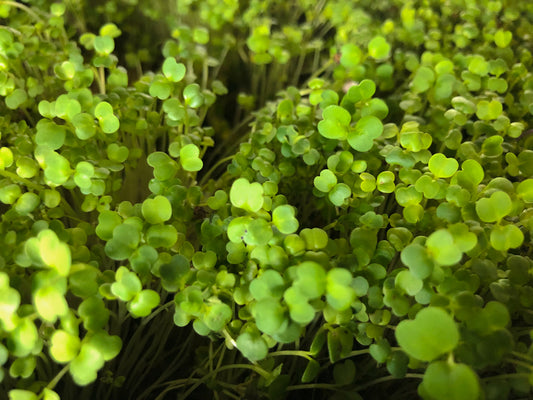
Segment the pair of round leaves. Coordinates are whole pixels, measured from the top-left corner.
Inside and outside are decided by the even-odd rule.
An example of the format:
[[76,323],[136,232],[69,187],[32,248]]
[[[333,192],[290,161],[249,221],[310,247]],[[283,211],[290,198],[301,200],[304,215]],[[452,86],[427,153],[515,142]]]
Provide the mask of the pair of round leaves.
[[252,212],[257,212],[262,208],[264,200],[263,197],[264,192],[263,187],[260,183],[256,182],[251,183],[245,178],[240,178],[233,182],[230,191],[230,201],[233,206]]
[[419,394],[424,398],[430,398],[436,400],[447,400],[451,399],[458,400],[467,400],[478,399],[480,394],[480,386],[478,377],[471,367],[465,364],[446,361],[436,361],[429,364],[425,372],[423,379],[418,389]]
[[444,154],[440,153],[435,153],[429,160],[428,165],[429,169],[433,175],[437,178],[447,178],[452,176],[457,170],[459,166],[457,160],[451,158],[447,158]]
[[158,293],[149,289],[142,290],[142,285],[140,280],[134,271],[130,271],[125,267],[119,267],[116,273],[115,278],[116,281],[111,285],[111,292],[116,296],[123,301],[128,302],[127,308],[134,318],[143,317],[149,315],[153,308],[159,304],[160,298]]
[[49,229],[44,229],[38,233],[37,237],[28,239],[25,244],[25,249],[34,263],[40,266],[46,266],[56,271],[58,275],[63,277],[68,275],[71,267],[71,254],[69,246],[61,241],[60,241],[55,232]]
[[21,297],[19,293],[16,289],[10,287],[9,282],[9,277],[5,272],[0,272],[0,320],[5,330],[9,331],[14,328],[14,317],[19,307],[21,301]]
[[342,107],[335,105],[329,105],[323,112],[323,120],[318,123],[318,129],[320,134],[324,137],[330,139],[347,140],[350,146],[355,150],[361,152],[365,152],[371,149],[373,145],[374,139],[378,138],[383,133],[383,124],[378,118],[372,115],[365,116],[359,119],[354,127],[350,127],[351,117],[350,113]]
[[142,204],[141,211],[144,219],[151,224],[159,224],[163,223],[167,221],[171,218],[172,214],[172,207],[170,201],[165,197],[161,195],[158,195],[153,198],[146,199]]
[[188,144],[181,148],[179,153],[180,157],[180,161],[182,165],[185,170],[191,172],[195,172],[201,170],[203,166],[203,162],[199,157],[200,151],[198,147],[194,144]]
[[444,266],[450,266],[456,264],[461,260],[463,252],[467,252],[474,248],[477,243],[477,238],[475,234],[469,231],[467,225],[459,223],[451,226],[447,229],[439,229],[431,234],[426,241],[426,247],[430,256],[436,264]]
[[399,345],[409,356],[422,361],[432,361],[441,356],[454,350],[458,344],[460,337],[458,328],[453,318],[442,308],[429,306],[423,309],[418,312],[413,320],[404,320],[399,323],[395,331],[395,335]]
[[96,117],[103,132],[109,134],[116,132],[120,126],[120,122],[118,118],[114,115],[112,106],[108,102],[102,101],[95,107],[94,112],[94,116]]

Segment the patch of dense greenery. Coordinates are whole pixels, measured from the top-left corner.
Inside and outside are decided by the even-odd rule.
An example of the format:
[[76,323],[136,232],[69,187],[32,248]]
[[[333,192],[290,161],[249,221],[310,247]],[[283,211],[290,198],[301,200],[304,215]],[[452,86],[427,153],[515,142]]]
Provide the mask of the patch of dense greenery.
[[533,380],[533,72],[533,5],[528,2],[473,0],[258,1],[216,0],[141,3],[136,0],[88,1],[0,0],[0,209],[0,400],[221,398],[276,399],[309,396],[319,399],[421,398],[430,400],[523,399],[531,397]]

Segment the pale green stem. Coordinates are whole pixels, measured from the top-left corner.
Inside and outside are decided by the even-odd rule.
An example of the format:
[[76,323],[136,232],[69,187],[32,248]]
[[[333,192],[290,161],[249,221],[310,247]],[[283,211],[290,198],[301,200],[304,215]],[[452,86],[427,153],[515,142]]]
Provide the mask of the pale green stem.
[[52,390],[66,373],[69,369],[69,365],[66,365],[48,384],[46,387],[51,390]]
[[21,9],[30,15],[35,19],[41,22],[42,22],[42,19],[30,8],[18,2],[5,0],[6,1],[0,1],[0,4],[4,4],[10,6]]
[[270,375],[268,372],[258,366],[254,365],[244,364],[235,364],[231,365],[221,366],[218,370],[215,370],[205,375],[200,379],[191,387],[185,393],[180,399],[185,400],[195,389],[214,375],[224,370],[237,369],[248,369],[253,371],[266,378]]
[[233,159],[234,157],[235,156],[230,156],[220,160],[211,167],[204,175],[200,181],[199,186],[202,186],[208,179],[214,171],[215,170],[221,165]]
[[302,357],[308,360],[312,360],[313,359],[310,355],[310,353],[306,351],[292,350],[281,350],[283,351],[278,351],[270,353],[269,352],[269,356],[274,356],[272,357],[281,356],[297,356]]

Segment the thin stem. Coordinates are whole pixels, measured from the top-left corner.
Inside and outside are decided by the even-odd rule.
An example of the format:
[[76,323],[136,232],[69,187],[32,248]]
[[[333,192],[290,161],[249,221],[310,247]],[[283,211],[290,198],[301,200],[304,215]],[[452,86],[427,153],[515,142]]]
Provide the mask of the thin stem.
[[309,82],[314,79],[321,75],[324,71],[326,71],[329,67],[335,63],[336,62],[332,59],[329,59],[323,66],[315,71],[307,80],[307,82]]
[[[190,387],[180,399],[185,400],[190,394],[194,392],[195,389],[209,379],[214,375],[224,370],[239,369],[246,369],[251,370],[266,378],[270,375],[268,372],[258,366],[254,365],[244,364],[235,364],[231,365],[226,365],[221,367],[217,370],[212,371],[205,375],[201,378],[197,380],[195,384]],[[163,398],[159,396],[156,400]]]
[[66,373],[69,369],[69,365],[64,366],[61,371],[50,381],[46,387],[51,390],[52,390]]
[[174,304],[174,300],[172,300],[159,307],[148,316],[144,318],[141,324],[141,325],[145,325],[156,316],[160,313],[168,309]]
[[1,175],[12,180],[12,181],[16,181],[22,183],[27,186],[27,187],[37,191],[41,191],[45,189],[46,188],[41,185],[37,184],[25,178],[23,178],[12,172],[4,170],[0,170],[0,175]]
[[516,357],[518,357],[524,359],[533,363],[533,358],[530,357],[526,354],[524,354],[514,351],[510,353]]
[[527,363],[523,361],[513,359],[509,359],[509,358],[505,360],[508,361],[508,362],[524,368],[531,370],[533,370],[533,364]]
[[207,86],[209,67],[206,59],[203,61],[202,70],[202,90],[205,90]]
[[200,181],[199,186],[202,186],[208,179],[215,170],[221,165],[227,162],[232,160],[234,157],[233,155],[227,157],[220,160],[211,167],[204,175]]
[[100,66],[98,70],[99,74],[99,81],[98,79],[99,89],[101,94],[106,94],[105,79],[105,72],[104,67]]
[[316,383],[312,383],[314,384],[305,384],[288,386],[285,391],[290,391],[306,389],[324,389],[334,391],[338,391],[340,385],[336,384]]
[[483,378],[481,379],[485,382],[494,380],[505,379],[527,378],[531,375],[528,373],[515,373],[513,374],[504,374]]
[[274,356],[272,357],[281,356],[297,356],[302,357],[308,360],[312,360],[313,358],[311,357],[309,352],[301,350],[281,350],[283,351],[278,351],[270,353],[269,352],[269,356]]
[[381,383],[393,380],[400,379],[408,378],[417,379],[423,379],[424,375],[422,374],[407,374],[402,378],[397,378],[393,376],[387,376],[376,379],[358,386],[352,390],[356,392]]
[[11,27],[9,27],[4,25],[0,25],[0,29],[4,29],[9,31],[14,34],[18,36],[22,36],[22,33],[19,31]]
[[37,15],[33,10],[26,6],[18,2],[5,0],[6,1],[0,1],[0,4],[3,4],[17,8],[18,8],[24,11],[35,19],[42,23],[42,18]]
[[219,63],[215,70],[213,74],[213,78],[216,79],[217,75],[218,77],[219,72],[223,65],[223,63],[229,51],[229,46],[225,46],[220,57]]
[[354,357],[362,355],[365,355],[370,353],[369,349],[363,349],[361,350],[356,350],[349,353],[349,354],[342,358],[343,359]]

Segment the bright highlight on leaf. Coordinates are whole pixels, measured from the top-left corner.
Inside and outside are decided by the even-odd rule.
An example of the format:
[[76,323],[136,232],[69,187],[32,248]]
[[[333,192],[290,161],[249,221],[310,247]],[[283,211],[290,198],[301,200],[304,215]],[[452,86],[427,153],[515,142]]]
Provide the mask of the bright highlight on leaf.
[[432,155],[428,163],[428,167],[435,177],[440,178],[448,178],[452,176],[457,170],[459,166],[457,160],[452,158],[448,158],[440,152],[436,154]]
[[167,57],[164,62],[162,68],[163,73],[168,80],[172,82],[179,82],[184,78],[186,70],[184,64],[176,62],[175,58]]
[[376,59],[382,59],[388,57],[391,49],[390,45],[383,36],[376,36],[369,42],[368,47],[368,51],[370,56]]
[[113,113],[113,108],[108,102],[102,101],[95,107],[94,112],[95,117],[98,119],[100,127],[104,133],[110,134],[115,132],[119,129],[120,123],[117,117]]
[[159,224],[167,221],[171,218],[172,214],[172,207],[169,200],[165,197],[160,195],[156,195],[153,199],[146,199],[142,204],[142,214],[146,221],[152,224]]
[[186,171],[195,172],[201,170],[203,166],[203,162],[199,157],[200,151],[198,147],[194,144],[189,144],[180,149],[180,161],[183,167]]
[[261,184],[257,182],[251,183],[246,178],[238,178],[232,185],[230,191],[230,202],[236,207],[244,209],[251,212],[256,212],[260,210],[263,205],[263,188]]
[[289,234],[293,233],[297,230],[299,225],[298,221],[295,217],[295,212],[293,207],[289,205],[282,205],[275,208],[272,214],[272,221],[279,231],[284,234]]

